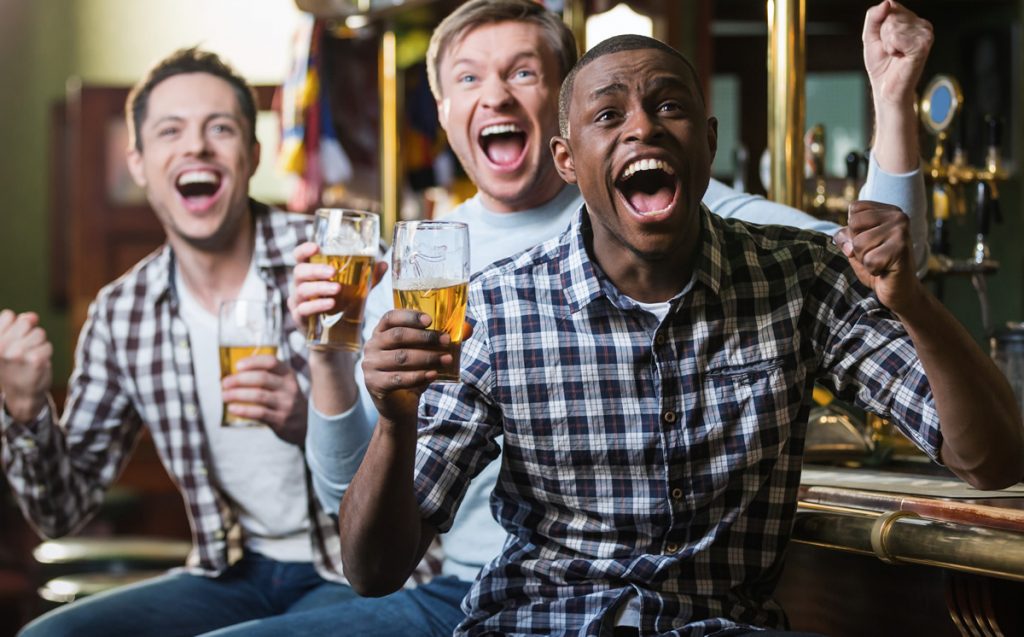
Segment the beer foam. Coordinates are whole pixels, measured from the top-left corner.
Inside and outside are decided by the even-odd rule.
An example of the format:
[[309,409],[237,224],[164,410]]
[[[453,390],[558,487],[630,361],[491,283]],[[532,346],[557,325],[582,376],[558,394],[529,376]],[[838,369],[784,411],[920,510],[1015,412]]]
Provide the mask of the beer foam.
[[437,277],[430,277],[426,278],[417,278],[398,280],[393,280],[393,289],[406,291],[421,290],[435,290],[468,284],[466,280],[448,279]]

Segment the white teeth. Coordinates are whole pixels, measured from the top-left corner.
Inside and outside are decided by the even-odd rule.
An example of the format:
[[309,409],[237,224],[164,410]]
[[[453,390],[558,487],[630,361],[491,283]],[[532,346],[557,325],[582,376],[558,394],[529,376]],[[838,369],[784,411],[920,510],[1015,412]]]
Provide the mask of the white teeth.
[[182,173],[177,180],[177,185],[185,185],[195,183],[206,183],[215,184],[219,182],[219,177],[215,172],[204,170],[194,170]]
[[622,179],[627,179],[637,172],[651,170],[661,170],[670,175],[675,175],[674,169],[664,161],[659,159],[641,159],[635,161],[628,165],[622,175]]
[[521,130],[517,125],[510,123],[498,124],[485,127],[481,132],[481,137],[492,135],[501,134],[521,132]]

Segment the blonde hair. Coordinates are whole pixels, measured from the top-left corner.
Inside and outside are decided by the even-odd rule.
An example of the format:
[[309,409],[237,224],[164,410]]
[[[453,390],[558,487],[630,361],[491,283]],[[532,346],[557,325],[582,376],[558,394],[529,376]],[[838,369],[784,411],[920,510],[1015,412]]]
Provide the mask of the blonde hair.
[[433,32],[427,52],[426,63],[430,89],[436,100],[443,98],[439,77],[439,66],[449,48],[471,31],[483,25],[504,22],[523,22],[536,24],[542,28],[548,42],[560,65],[560,80],[565,78],[576,62],[577,54],[575,39],[567,26],[557,15],[549,11],[540,3],[529,0],[471,0],[458,8],[445,18]]

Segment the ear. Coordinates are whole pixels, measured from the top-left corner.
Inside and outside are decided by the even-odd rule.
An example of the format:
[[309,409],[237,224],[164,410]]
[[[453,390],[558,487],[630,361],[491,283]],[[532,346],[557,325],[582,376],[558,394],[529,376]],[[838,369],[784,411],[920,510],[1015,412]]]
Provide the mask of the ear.
[[446,99],[442,98],[435,101],[439,123],[442,128],[447,135],[448,114],[449,107]]
[[130,173],[134,182],[141,188],[145,189],[147,182],[144,171],[142,153],[134,147],[130,147],[127,151],[126,156],[126,162]]
[[577,180],[572,156],[571,145],[567,139],[559,136],[551,137],[550,144],[550,148],[555,166],[558,173],[564,181],[570,184],[576,184]]
[[249,178],[252,178],[258,168],[261,157],[261,147],[259,141],[254,141],[250,149],[252,165],[249,176]]
[[709,117],[707,126],[708,130],[708,141],[710,152],[710,157],[712,163],[714,161],[717,151],[717,118],[713,117]]

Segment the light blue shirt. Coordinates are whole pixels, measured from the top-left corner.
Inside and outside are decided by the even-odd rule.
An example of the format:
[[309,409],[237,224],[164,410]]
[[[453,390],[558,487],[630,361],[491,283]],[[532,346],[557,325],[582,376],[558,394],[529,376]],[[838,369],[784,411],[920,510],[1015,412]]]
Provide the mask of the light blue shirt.
[[[317,498],[326,512],[337,513],[342,496],[361,461],[377,418],[372,401],[364,386],[361,365],[356,364],[355,374],[361,401],[345,414],[328,417],[311,408],[306,441],[306,454]],[[447,219],[466,222],[469,226],[472,271],[477,272],[490,263],[517,253],[558,235],[567,227],[572,215],[582,204],[582,198],[576,186],[567,186],[552,200],[539,208],[511,213],[496,213],[485,208],[479,195],[463,203]],[[490,507],[490,497],[500,470],[500,462],[493,462],[471,482],[449,532],[442,536],[445,558],[442,571],[466,581],[474,580],[481,567],[499,554],[507,533],[494,519]],[[866,182],[860,193],[861,198],[895,205],[909,214],[916,261],[920,268],[926,265],[928,256],[925,188],[921,170],[899,175],[884,173],[871,156]],[[763,224],[787,225],[833,234],[839,226],[761,197],[737,192],[712,178],[703,200],[704,204],[719,216]],[[386,277],[369,295],[363,335],[368,339],[383,314],[394,307],[390,279]]]

